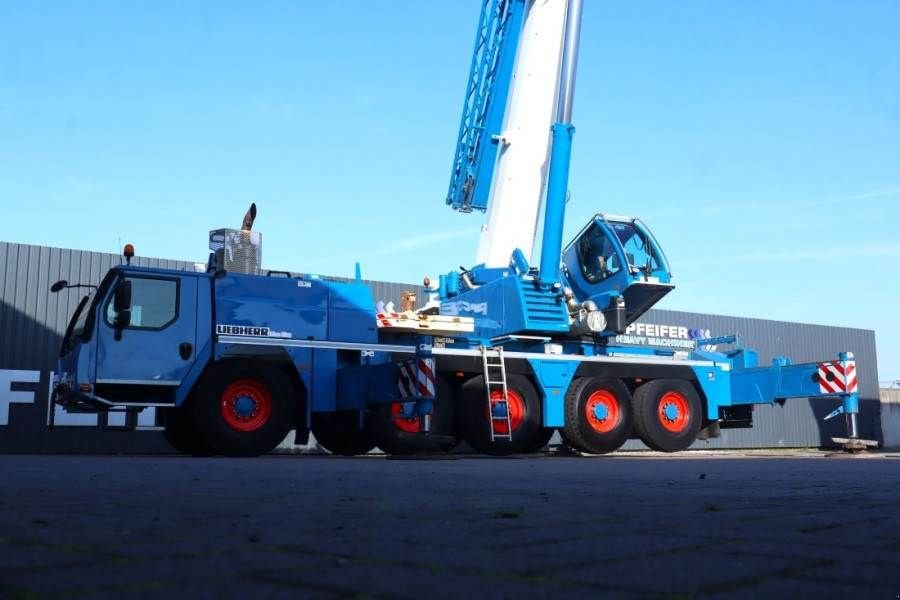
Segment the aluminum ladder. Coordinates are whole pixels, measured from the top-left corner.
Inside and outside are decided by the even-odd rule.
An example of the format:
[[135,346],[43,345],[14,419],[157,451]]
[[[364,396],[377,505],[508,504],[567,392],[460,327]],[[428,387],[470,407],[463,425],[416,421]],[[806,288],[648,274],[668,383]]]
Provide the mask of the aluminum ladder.
[[[512,441],[512,431],[508,398],[507,378],[504,355],[502,345],[496,348],[496,360],[491,360],[489,347],[481,346],[481,352],[485,385],[487,407],[489,418],[490,438],[492,442],[501,439]],[[506,423],[506,434],[495,431],[495,423]],[[500,399],[492,401],[492,395],[493,391],[501,391]],[[495,407],[499,409],[502,414],[495,414]]]

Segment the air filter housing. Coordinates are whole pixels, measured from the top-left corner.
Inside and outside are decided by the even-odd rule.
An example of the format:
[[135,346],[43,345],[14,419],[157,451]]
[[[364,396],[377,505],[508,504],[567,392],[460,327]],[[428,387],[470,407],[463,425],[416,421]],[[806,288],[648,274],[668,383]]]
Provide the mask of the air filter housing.
[[261,232],[230,229],[218,229],[210,231],[209,238],[209,248],[215,255],[216,271],[223,271],[256,275],[260,273],[261,265]]

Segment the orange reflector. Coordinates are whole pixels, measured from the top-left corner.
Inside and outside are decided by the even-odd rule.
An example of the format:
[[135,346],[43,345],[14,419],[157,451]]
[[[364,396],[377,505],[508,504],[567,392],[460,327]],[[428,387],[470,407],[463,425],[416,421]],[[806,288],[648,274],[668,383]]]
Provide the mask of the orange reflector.
[[83,383],[79,385],[79,387],[80,391],[85,392],[90,392],[91,388],[90,384]]
[[463,372],[457,372],[455,373],[456,377],[461,378],[465,376],[465,373]]

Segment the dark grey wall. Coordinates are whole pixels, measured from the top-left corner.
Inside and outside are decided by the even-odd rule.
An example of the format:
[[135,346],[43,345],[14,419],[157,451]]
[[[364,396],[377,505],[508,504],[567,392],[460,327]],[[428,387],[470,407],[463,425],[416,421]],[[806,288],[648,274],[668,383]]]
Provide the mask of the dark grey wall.
[[[58,346],[70,315],[81,296],[77,289],[50,295],[49,286],[58,279],[97,284],[108,269],[121,261],[117,255],[0,242],[0,452],[163,452],[169,450],[158,431],[128,432],[119,426],[121,417],[113,416],[111,423],[99,423],[92,414],[64,418],[93,426],[60,426],[51,432],[46,429],[49,379]],[[863,406],[861,434],[880,440],[875,344],[873,331],[651,309],[641,322],[709,330],[713,336],[741,332],[747,345],[760,351],[761,362],[768,363],[775,354],[787,354],[797,362],[823,360],[836,356],[843,349],[857,354]],[[763,407],[756,410],[754,430],[725,430],[720,439],[697,443],[697,447],[729,447],[816,446],[827,444],[830,437],[844,434],[841,418],[824,423],[820,419],[834,408],[833,402],[827,401],[790,400],[785,407]],[[369,282],[376,300],[393,300],[399,304],[400,291],[419,287],[393,283]],[[134,264],[175,269],[194,269],[194,263],[137,257]]]

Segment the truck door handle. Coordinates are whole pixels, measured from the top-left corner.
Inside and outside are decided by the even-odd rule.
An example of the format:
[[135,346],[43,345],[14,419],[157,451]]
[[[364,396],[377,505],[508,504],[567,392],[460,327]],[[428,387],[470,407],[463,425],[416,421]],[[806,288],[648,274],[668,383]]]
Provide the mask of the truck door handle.
[[182,359],[187,360],[191,357],[193,348],[191,343],[186,342],[182,342],[179,346],[179,353]]

